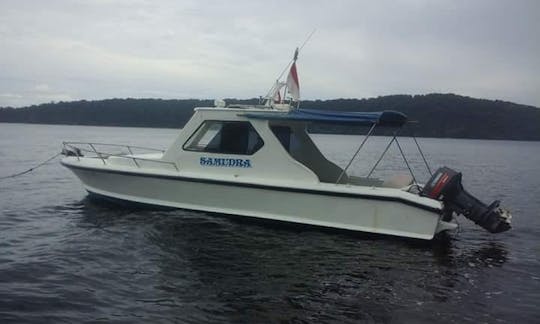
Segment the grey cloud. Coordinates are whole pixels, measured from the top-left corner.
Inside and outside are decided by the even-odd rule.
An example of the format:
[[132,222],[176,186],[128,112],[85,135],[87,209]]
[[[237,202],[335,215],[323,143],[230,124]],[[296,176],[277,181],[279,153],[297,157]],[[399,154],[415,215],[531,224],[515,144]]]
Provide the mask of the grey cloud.
[[364,97],[398,93],[452,92],[478,97],[508,100],[540,106],[540,59],[540,1],[433,1],[411,0],[389,1],[195,1],[57,1],[0,1],[0,106],[19,106],[47,101],[125,97],[198,98],[236,97],[245,98],[264,94],[293,52],[314,27],[318,30],[298,61],[303,97],[308,98]]

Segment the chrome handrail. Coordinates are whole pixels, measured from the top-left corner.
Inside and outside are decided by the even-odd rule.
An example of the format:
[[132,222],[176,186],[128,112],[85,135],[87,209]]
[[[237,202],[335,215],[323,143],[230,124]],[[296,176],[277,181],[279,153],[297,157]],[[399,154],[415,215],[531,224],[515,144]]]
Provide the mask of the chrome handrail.
[[103,146],[107,146],[124,147],[131,151],[131,148],[148,150],[153,151],[155,151],[164,153],[165,151],[161,149],[152,148],[148,147],[137,146],[122,144],[101,143],[97,142],[84,142],[70,141],[66,141],[68,142],[63,142],[63,144],[83,144],[87,145],[90,144]]
[[[163,153],[166,151],[159,149],[137,146],[126,145],[116,144],[100,143],[90,142],[62,142],[64,148],[73,148],[76,153],[77,158],[80,162],[80,157],[79,152],[87,152],[96,154],[97,157],[101,159],[104,165],[107,165],[106,159],[111,156],[116,157],[129,159],[133,161],[135,165],[139,168],[142,166],[136,161],[144,161],[153,162],[171,165],[179,172],[178,166],[174,162],[151,159],[143,158],[132,156],[133,154],[132,148],[139,149],[154,151],[158,151]],[[107,146],[120,147],[127,148],[130,154],[131,155],[101,152],[96,149],[95,145],[102,146],[100,145]],[[79,147],[74,145],[86,145],[91,147],[91,150]]]
[[92,143],[88,143],[89,145],[100,159],[101,159],[104,165],[106,164],[105,160],[104,159],[101,154],[102,153],[100,153],[97,151]]

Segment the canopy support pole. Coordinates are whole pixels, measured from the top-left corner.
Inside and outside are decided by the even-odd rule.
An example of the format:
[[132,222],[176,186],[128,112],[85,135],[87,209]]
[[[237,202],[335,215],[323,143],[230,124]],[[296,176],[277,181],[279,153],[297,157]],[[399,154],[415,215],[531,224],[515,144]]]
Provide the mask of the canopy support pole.
[[377,124],[378,123],[373,123],[370,129],[364,138],[362,142],[351,159],[347,165],[342,171],[340,175],[337,179],[336,184],[338,184],[347,170],[350,166],[369,137],[373,131]]
[[369,178],[383,158],[389,149],[391,145],[396,139],[397,136],[399,132],[399,129],[395,131],[393,136],[391,140],[387,145],[385,149],[375,164],[370,171],[367,176],[367,178]]
[[415,184],[419,184],[418,183],[409,164],[401,147],[396,137],[395,141],[404,160],[407,167],[408,168],[411,175]]
[[426,167],[431,177],[433,174],[429,165],[421,148],[415,136],[413,126],[409,127],[411,133],[411,137],[412,137],[421,156]]
[[423,152],[420,147],[419,143],[418,143],[416,138],[413,133],[413,135],[412,135],[414,142],[415,142],[419,152],[429,173],[431,177],[433,174],[429,165],[425,157]]

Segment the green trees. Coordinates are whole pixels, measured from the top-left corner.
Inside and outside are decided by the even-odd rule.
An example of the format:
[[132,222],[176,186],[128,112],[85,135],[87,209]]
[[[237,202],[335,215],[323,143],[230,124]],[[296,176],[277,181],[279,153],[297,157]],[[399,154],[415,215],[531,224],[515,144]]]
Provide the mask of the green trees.
[[[527,140],[540,140],[540,108],[501,101],[478,99],[450,94],[429,94],[427,95],[395,95],[364,99],[307,100],[301,103],[301,108],[349,111],[367,111],[396,110],[407,114],[410,120],[420,122],[412,124],[417,136]],[[50,103],[21,108],[0,108],[0,122],[60,124],[117,126],[160,127],[178,128],[183,126],[191,116],[194,107],[213,106],[213,100],[184,99],[180,100],[146,99],[135,99],[129,98],[92,101],[82,101]],[[226,99],[227,103],[258,104],[258,99]],[[358,132],[358,129],[348,128],[340,128],[340,132],[351,133]],[[314,126],[313,131],[325,131],[325,129]]]

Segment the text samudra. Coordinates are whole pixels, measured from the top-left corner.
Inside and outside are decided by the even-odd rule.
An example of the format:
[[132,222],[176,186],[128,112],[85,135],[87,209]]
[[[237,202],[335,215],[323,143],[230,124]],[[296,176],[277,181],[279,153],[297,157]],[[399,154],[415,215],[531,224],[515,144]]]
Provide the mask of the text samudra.
[[244,159],[222,158],[217,158],[201,157],[200,160],[200,166],[227,167],[250,168],[252,167],[251,162],[249,159]]

